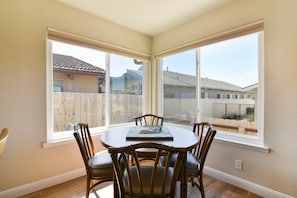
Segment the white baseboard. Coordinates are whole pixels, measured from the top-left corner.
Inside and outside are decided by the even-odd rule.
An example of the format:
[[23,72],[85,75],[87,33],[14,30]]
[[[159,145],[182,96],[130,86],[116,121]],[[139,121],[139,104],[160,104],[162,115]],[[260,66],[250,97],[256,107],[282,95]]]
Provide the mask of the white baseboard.
[[256,194],[265,198],[294,198],[294,197],[287,195],[271,189],[257,184],[240,178],[217,170],[209,167],[204,167],[204,172],[205,174],[215,178],[217,179],[233,185],[248,191]]
[[85,170],[86,169],[82,168],[80,169],[74,170],[63,174],[51,177],[34,182],[3,191],[0,191],[0,198],[13,198],[28,194],[39,190],[53,186],[70,180],[77,178],[86,174]]
[[[59,175],[51,177],[34,182],[20,186],[0,192],[0,198],[13,198],[28,194],[36,191],[56,185],[76,178],[85,175],[85,168],[75,170]],[[290,196],[268,188],[251,182],[234,176],[217,170],[209,167],[204,167],[204,173],[210,176],[243,189],[256,194],[265,198],[295,198]]]

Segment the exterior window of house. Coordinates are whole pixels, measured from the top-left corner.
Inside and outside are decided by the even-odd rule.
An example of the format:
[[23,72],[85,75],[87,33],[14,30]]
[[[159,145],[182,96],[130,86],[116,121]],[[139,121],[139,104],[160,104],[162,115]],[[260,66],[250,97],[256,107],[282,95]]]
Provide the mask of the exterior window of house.
[[[219,132],[218,136],[237,140],[243,138],[245,142],[250,143],[263,144],[263,133],[262,129],[263,115],[263,97],[263,79],[262,75],[263,65],[263,52],[264,34],[262,30],[261,32],[250,33],[216,42],[193,49],[168,56],[162,58],[163,80],[163,109],[164,115],[168,122],[182,124],[191,126],[194,121],[209,121]],[[176,96],[170,99],[166,97],[169,92]],[[195,97],[200,95],[200,98]]]
[[63,89],[64,85],[64,81],[59,79],[54,79],[53,82],[53,92],[63,92],[64,88]]
[[66,137],[72,137],[74,124],[78,122],[88,123],[92,133],[102,131],[109,125],[127,123],[131,122],[135,116],[142,114],[142,96],[143,68],[144,64],[143,61],[137,61],[133,58],[109,53],[90,48],[83,46],[70,44],[66,42],[59,42],[55,40],[48,40],[49,51],[48,56],[49,58],[47,78],[48,94],[48,119],[48,136],[48,140],[53,140]]
[[202,93],[201,94],[201,98],[205,98],[206,97],[204,92]]

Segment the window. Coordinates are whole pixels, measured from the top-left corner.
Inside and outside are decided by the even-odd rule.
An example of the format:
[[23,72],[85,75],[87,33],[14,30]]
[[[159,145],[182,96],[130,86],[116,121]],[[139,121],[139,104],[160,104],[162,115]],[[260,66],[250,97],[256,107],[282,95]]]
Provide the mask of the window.
[[[212,123],[219,132],[217,136],[231,140],[244,142],[248,143],[263,144],[263,87],[263,39],[264,41],[263,31],[248,33],[235,37],[226,39],[206,45],[202,45],[194,49],[177,53],[166,57],[162,57],[163,83],[163,110],[166,121],[190,126],[196,121],[207,121]],[[174,96],[169,99],[169,95]]]
[[130,57],[114,54],[95,49],[49,39],[48,42],[49,54],[48,52],[49,60],[47,73],[48,101],[48,140],[53,140],[61,138],[72,137],[74,124],[77,122],[87,122],[92,132],[97,132],[110,125],[133,122],[133,118],[142,114],[143,106],[143,69],[148,63]]
[[[200,120],[212,122],[216,129],[228,132],[244,134],[254,136],[258,136],[258,121],[254,118],[258,117],[258,111],[254,111],[257,105],[256,99],[258,94],[259,59],[258,44],[259,33],[254,33],[234,38],[211,44],[200,48],[200,80],[206,82],[199,87],[202,89],[214,86],[219,95],[220,94],[224,96],[219,99],[213,99],[205,98],[200,100]],[[245,98],[244,96],[247,95],[252,95],[255,97]],[[242,97],[232,97],[232,95],[241,95]]]
[[162,62],[163,78],[163,113],[165,121],[179,124],[192,125],[195,120],[196,120],[197,112],[196,87],[197,83],[196,70],[196,50],[190,50],[163,58]]
[[64,88],[63,89],[64,85],[64,81],[60,79],[54,79],[53,82],[53,92],[63,92]]

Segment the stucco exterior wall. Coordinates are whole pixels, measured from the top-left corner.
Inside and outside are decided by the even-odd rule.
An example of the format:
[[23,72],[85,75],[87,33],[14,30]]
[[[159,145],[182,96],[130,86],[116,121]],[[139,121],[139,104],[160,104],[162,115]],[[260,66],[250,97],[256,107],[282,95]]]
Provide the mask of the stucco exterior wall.
[[61,80],[64,82],[63,91],[64,92],[72,92],[91,93],[98,93],[98,76],[94,75],[90,75],[74,74],[72,72],[71,77],[69,77],[69,73],[57,72],[53,72],[53,78],[56,80]]

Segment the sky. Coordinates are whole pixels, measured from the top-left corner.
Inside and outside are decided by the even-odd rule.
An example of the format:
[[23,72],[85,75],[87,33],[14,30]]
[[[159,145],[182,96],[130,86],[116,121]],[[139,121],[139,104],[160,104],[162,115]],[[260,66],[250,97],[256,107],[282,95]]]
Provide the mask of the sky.
[[[249,35],[201,47],[200,50],[200,71],[201,77],[205,77],[212,79],[228,82],[243,87],[252,85],[258,82],[258,37],[256,33]],[[58,42],[53,42],[53,53],[69,55],[101,68],[105,70],[105,54],[97,50],[71,45]],[[195,49],[184,52],[163,58],[163,69],[166,70],[178,72],[191,75],[195,75],[196,71],[196,64]],[[135,65],[132,58],[115,55],[111,55],[111,76],[120,76],[127,71],[127,68],[137,70],[140,65]]]
[[[105,53],[97,50],[83,47],[54,41],[52,47],[52,52],[58,54],[68,55],[84,61],[88,63],[101,68],[105,70],[106,66],[105,59]],[[118,55],[112,54],[110,58],[111,69],[110,70],[111,76],[116,77],[120,76],[128,70],[126,69],[138,70],[140,66],[141,65],[135,65],[132,58],[130,58]]]
[[[252,34],[246,36],[205,46],[200,48],[200,76],[208,78],[228,82],[243,87],[252,85],[258,82],[258,38],[257,34]],[[194,75],[196,71],[195,66],[196,58],[194,49],[164,58],[163,61],[163,69],[166,70],[185,73],[185,74]]]

